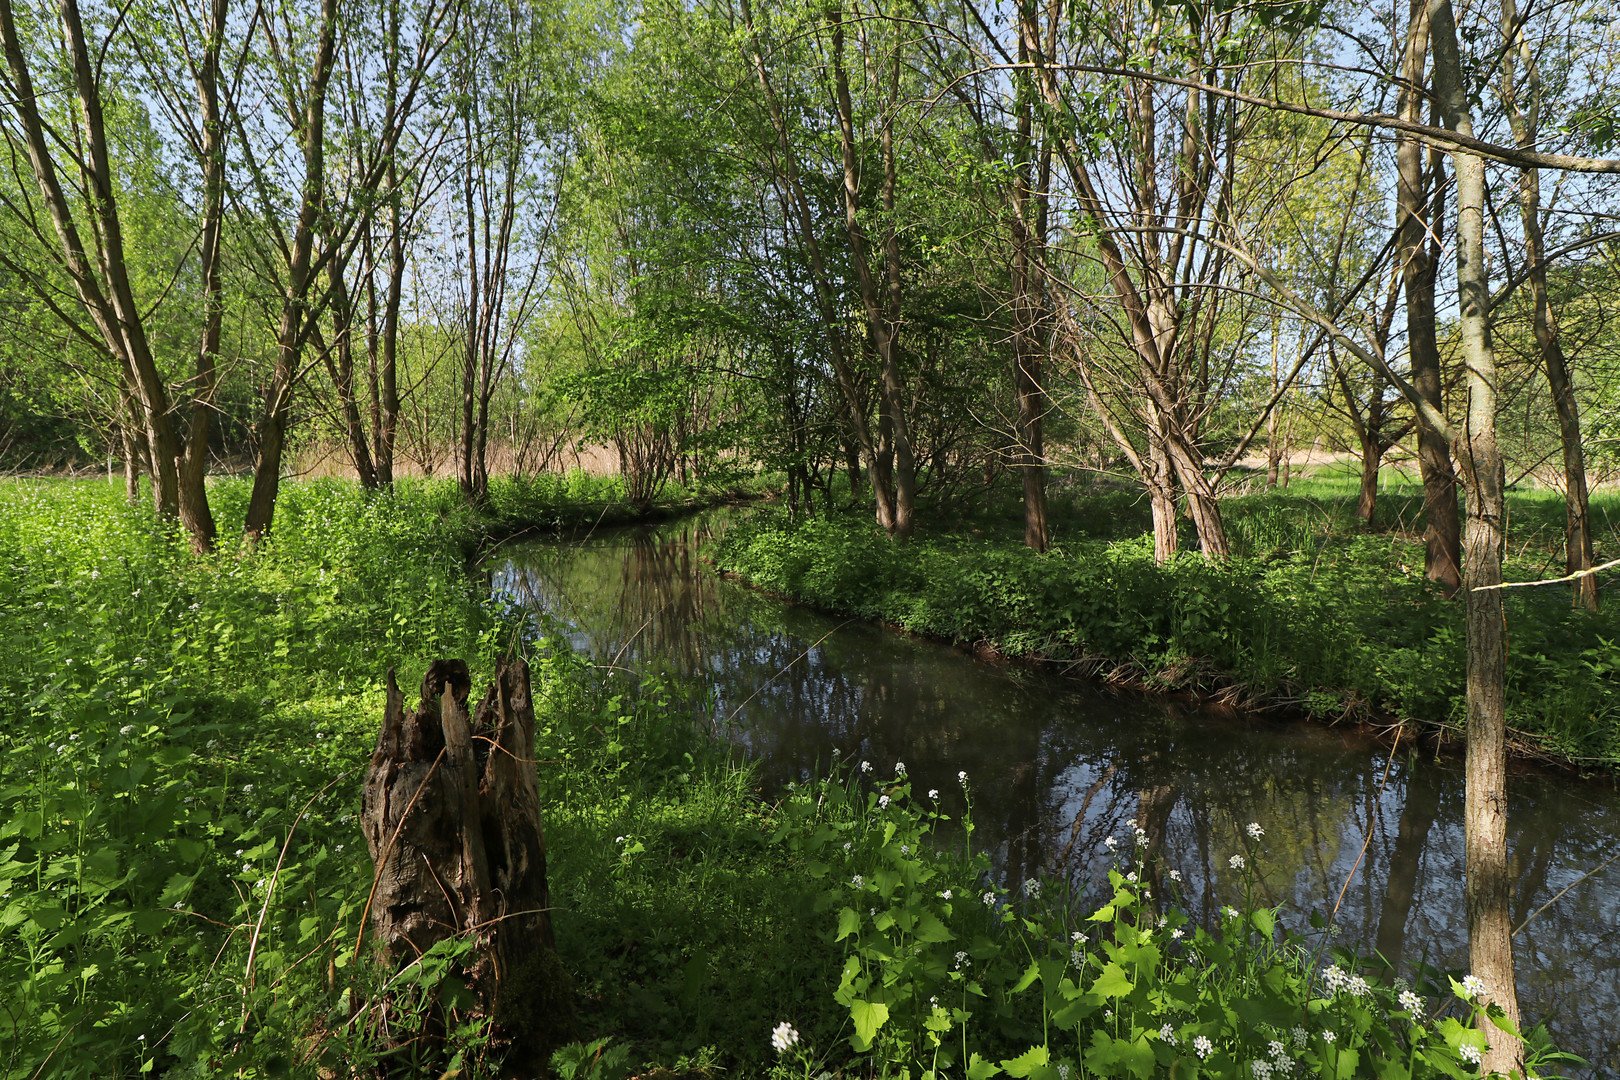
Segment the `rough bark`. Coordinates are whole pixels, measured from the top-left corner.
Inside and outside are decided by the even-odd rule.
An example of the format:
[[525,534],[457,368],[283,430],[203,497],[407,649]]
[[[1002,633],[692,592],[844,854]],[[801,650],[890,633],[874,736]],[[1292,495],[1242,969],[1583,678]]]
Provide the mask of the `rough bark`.
[[[1557,321],[1549,303],[1545,246],[1541,220],[1539,168],[1521,168],[1517,191],[1532,309],[1533,334],[1548,382],[1559,427],[1565,484],[1566,518],[1566,574],[1590,571],[1595,563],[1579,406],[1562,346]],[[1503,51],[1502,95],[1517,145],[1533,151],[1539,138],[1541,100],[1539,66],[1524,33],[1514,0],[1502,0],[1502,23],[1509,47]],[[1587,573],[1573,582],[1573,606],[1598,610],[1597,576]],[[1521,62],[1525,71],[1522,100],[1518,69]]]
[[[477,999],[476,1014],[491,1021],[496,1049],[506,1052],[507,1071],[520,1075],[538,1074],[554,1049],[575,1038],[570,983],[555,954],[534,756],[534,725],[528,666],[521,659],[502,667],[472,716],[467,710],[470,677],[464,661],[440,660],[424,674],[418,707],[408,711],[390,669],[384,723],[365,780],[362,825],[377,874],[370,912],[371,929],[386,961],[399,968],[409,964],[439,941],[458,936],[471,937],[477,945],[462,975]],[[397,1039],[433,1040],[439,1031],[395,1032]]]
[[[1488,322],[1489,294],[1484,245],[1485,171],[1482,157],[1460,150],[1452,154],[1457,194],[1457,271],[1460,330],[1470,395],[1466,424],[1456,451],[1469,489],[1464,574],[1467,657],[1466,697],[1465,890],[1471,972],[1484,984],[1481,1000],[1499,1005],[1515,1029],[1519,1023],[1512,950],[1505,758],[1505,629],[1501,584],[1505,534],[1505,475],[1496,433],[1497,375]],[[1463,79],[1450,0],[1430,0],[1429,13],[1434,48],[1436,96],[1447,128],[1472,137],[1472,119]],[[1490,1045],[1481,1064],[1482,1073],[1523,1071],[1524,1058],[1522,1041],[1488,1021],[1480,1021]]]
[[[1438,154],[1429,155],[1423,145],[1412,137],[1397,132],[1397,240],[1405,293],[1412,385],[1427,403],[1443,413],[1444,407],[1436,330],[1435,289],[1440,251],[1438,223],[1441,217],[1442,170]],[[1451,596],[1461,587],[1461,534],[1455,476],[1448,441],[1418,414],[1418,456],[1424,491],[1425,522],[1425,573]],[[1430,34],[1427,0],[1411,0],[1411,15],[1403,56],[1403,88],[1398,105],[1399,116],[1413,122],[1424,118],[1427,54]]]
[[259,425],[259,447],[243,532],[251,539],[261,539],[271,528],[279,485],[293,390],[297,380],[306,336],[313,253],[325,186],[325,116],[327,91],[334,64],[338,15],[338,0],[322,0],[320,36],[301,117],[300,141],[304,159],[304,173],[299,212],[288,256],[286,286],[278,328],[274,366],[264,397],[264,408]]

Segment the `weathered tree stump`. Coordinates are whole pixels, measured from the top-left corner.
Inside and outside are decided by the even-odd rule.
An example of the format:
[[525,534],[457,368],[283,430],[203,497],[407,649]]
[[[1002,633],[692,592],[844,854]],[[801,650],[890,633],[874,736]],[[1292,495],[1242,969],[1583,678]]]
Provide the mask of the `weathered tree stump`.
[[[390,668],[384,724],[365,779],[362,825],[377,873],[369,914],[375,938],[392,964],[404,967],[446,937],[467,936],[477,943],[468,968],[460,974],[477,1000],[476,1013],[493,1021],[494,1046],[505,1051],[506,1072],[518,1075],[544,1075],[552,1050],[575,1039],[570,982],[555,953],[534,757],[534,722],[528,665],[522,660],[499,666],[495,681],[469,718],[470,673],[462,660],[436,660],[424,675],[419,706],[408,711]],[[412,1038],[437,1037],[431,1030],[412,1034]]]

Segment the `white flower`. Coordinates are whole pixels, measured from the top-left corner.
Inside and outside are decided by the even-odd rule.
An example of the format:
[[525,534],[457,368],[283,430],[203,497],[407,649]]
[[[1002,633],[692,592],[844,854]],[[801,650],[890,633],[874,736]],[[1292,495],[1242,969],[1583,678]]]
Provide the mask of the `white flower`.
[[243,794],[251,794],[254,789],[254,785],[250,783],[243,786]]
[[1070,1073],[1070,1068],[1068,1064],[1064,1063],[1060,1063],[1057,1067],[1057,1071],[1059,1076],[1059,1080],[1068,1080]]
[[1228,861],[1232,869],[1239,870],[1245,868],[1245,858],[1240,854],[1233,854]]
[[1179,940],[1184,936],[1184,932],[1180,926],[1170,931],[1172,939]]
[[1082,940],[1084,934],[1080,931],[1075,931],[1071,933],[1071,941],[1077,943]]
[[968,774],[964,771],[959,771],[958,776],[959,783],[965,787],[968,781]]
[[1193,1047],[1201,1059],[1207,1058],[1213,1049],[1213,1045],[1210,1039],[1204,1035],[1198,1035],[1193,1041]]
[[890,803],[890,797],[887,795],[882,795],[877,802],[880,809],[887,809]]
[[1291,1031],[1291,1036],[1294,1046],[1298,1048],[1304,1048],[1308,1041],[1308,1032],[1302,1027],[1296,1026]]
[[994,891],[985,891],[981,898],[983,903],[988,907],[993,907],[996,901],[996,895]]
[[1085,959],[1082,949],[1076,948],[1071,951],[1070,960],[1073,965],[1078,968],[1084,967]]
[[626,837],[622,835],[616,837],[614,842],[617,844],[621,844],[625,842]]
[[864,888],[864,879],[862,875],[856,874],[852,879],[852,887],[859,889]]
[[792,781],[788,781],[786,785],[786,790],[791,791],[795,791],[797,786],[796,782]]
[[1171,869],[1166,873],[1170,880],[1177,882],[1181,881],[1182,876],[1179,870]]
[[1233,918],[1237,918],[1241,917],[1241,913],[1236,908],[1229,906],[1223,907],[1223,913],[1226,917]]
[[869,773],[872,767],[869,761],[865,760],[860,762],[860,770],[864,773]]
[[843,851],[847,853],[852,850],[852,842],[846,841],[843,845]]
[[1105,846],[1111,851],[1116,850],[1118,842],[1116,838],[1112,836],[1107,836],[1104,841]]
[[1276,1039],[1268,1041],[1268,1052],[1273,1059],[1279,1059],[1284,1056],[1286,1049],[1282,1042]]
[[1327,968],[1323,973],[1323,983],[1330,992],[1336,993],[1345,988],[1349,980],[1347,973],[1336,964]]
[[1459,1047],[1459,1055],[1472,1064],[1478,1066],[1481,1060],[1482,1055],[1480,1049],[1470,1044],[1464,1044]]
[[963,967],[969,955],[964,951],[958,951],[955,955],[955,967],[958,971]]
[[1104,1016],[1106,1021],[1112,1021],[1114,1018],[1114,1013],[1112,1009],[1105,1010]]
[[1423,999],[1411,989],[1401,991],[1398,998],[1401,1008],[1414,1015],[1421,1013],[1423,1009]]
[[1295,1067],[1295,1063],[1292,1058],[1284,1057],[1277,1057],[1273,1063],[1273,1067],[1278,1074],[1285,1076],[1291,1075]]
[[1322,1037],[1325,1043],[1331,1044],[1335,1042],[1336,1038],[1336,1033],[1331,1030],[1323,1030]]
[[1479,995],[1484,989],[1484,983],[1476,976],[1471,974],[1465,976],[1461,981],[1461,996],[1465,999],[1470,999]]
[[1265,831],[1258,822],[1251,822],[1246,827],[1246,831],[1249,837],[1253,840],[1258,841],[1265,835]]
[[1138,875],[1136,871],[1131,871],[1126,876],[1125,880],[1128,882],[1135,883],[1138,879]]
[[1160,1039],[1170,1045],[1174,1046],[1177,1042],[1172,1024],[1165,1022],[1159,1030],[1159,1035]]
[[896,762],[895,769],[895,774],[898,776],[904,776],[907,770],[904,762]]
[[799,1042],[800,1036],[796,1029],[784,1020],[773,1030],[771,1038],[772,1045],[778,1054],[784,1053],[790,1048]]
[[1362,996],[1368,993],[1370,989],[1368,984],[1365,978],[1359,975],[1354,975],[1349,978],[1346,985],[1351,995],[1357,997]]
[[1272,1071],[1272,1067],[1270,1063],[1261,1059],[1256,1059],[1251,1062],[1251,1067],[1255,1080],[1270,1080]]
[[939,797],[939,793],[938,789],[930,789],[928,793],[928,798],[931,800],[937,800]]
[[119,729],[119,734],[126,737],[136,730],[134,725],[125,725]]
[[909,845],[901,845],[900,849],[901,855],[909,855]]
[[1024,881],[1022,886],[1024,894],[1031,899],[1038,899],[1041,892],[1041,883],[1038,879],[1030,878]]
[[942,899],[948,901],[952,899],[953,893],[951,889],[947,889],[942,891],[938,896]]

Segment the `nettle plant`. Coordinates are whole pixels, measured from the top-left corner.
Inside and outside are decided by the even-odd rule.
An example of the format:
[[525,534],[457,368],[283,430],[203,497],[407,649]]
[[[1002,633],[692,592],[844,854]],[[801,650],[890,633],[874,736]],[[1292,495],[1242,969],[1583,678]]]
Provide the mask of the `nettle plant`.
[[[867,761],[856,768],[795,788],[785,800],[775,840],[799,852],[811,877],[826,883],[817,907],[827,913],[845,957],[834,998],[848,1010],[847,1038],[858,1068],[883,1077],[1066,1080],[1082,1077],[1406,1078],[1475,1076],[1485,1041],[1482,1018],[1507,1026],[1499,1011],[1476,1005],[1473,977],[1452,982],[1449,997],[1431,986],[1427,998],[1400,980],[1388,987],[1360,972],[1354,954],[1331,946],[1330,927],[1313,915],[1314,942],[1279,926],[1276,910],[1254,904],[1254,861],[1265,831],[1250,823],[1230,867],[1245,880],[1245,907],[1225,907],[1211,926],[1200,925],[1183,909],[1178,870],[1149,864],[1145,832],[1107,843],[1116,853],[1107,903],[1087,913],[1065,884],[1029,879],[1013,892],[994,884],[988,855],[971,853],[971,806],[956,830],[961,852],[948,851],[935,832],[952,820],[939,809],[939,791],[915,799],[902,764],[888,781],[874,782]],[[842,1053],[802,1038],[789,1019],[773,1035],[779,1077],[816,1075]],[[1532,1033],[1532,1075],[1570,1057],[1553,1052],[1540,1033]]]

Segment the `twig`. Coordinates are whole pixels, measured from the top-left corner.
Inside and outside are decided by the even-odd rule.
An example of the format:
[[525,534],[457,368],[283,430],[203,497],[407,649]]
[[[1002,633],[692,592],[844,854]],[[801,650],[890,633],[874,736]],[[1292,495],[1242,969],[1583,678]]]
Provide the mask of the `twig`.
[[1580,579],[1620,565],[1620,558],[1594,567],[1569,574],[1559,578],[1517,582],[1505,582],[1492,585],[1475,586],[1471,591],[1484,591],[1517,587],[1530,587],[1566,583]]
[[264,921],[287,853],[298,826],[310,807],[339,781],[353,774],[353,769],[335,777],[305,803],[290,827],[269,882],[251,940],[244,973],[246,985],[250,990],[253,985],[253,964]]
[[1548,901],[1524,919],[1519,926],[1512,931],[1512,936],[1516,936],[1525,929],[1528,924],[1549,908],[1565,894],[1615,861],[1620,858],[1620,852],[1616,852],[1601,864],[1586,873],[1556,894]]
[[[1334,906],[1332,917],[1336,917],[1350,883],[1364,856],[1370,841],[1374,825],[1369,817],[1365,840],[1347,876]],[[1398,726],[1394,743],[1381,780],[1378,793],[1380,798],[1386,786],[1388,778],[1404,728],[1404,726]]]

